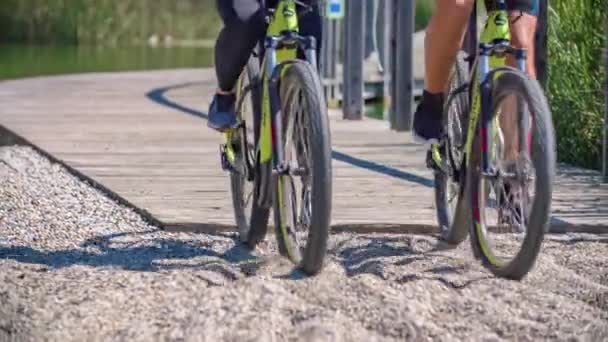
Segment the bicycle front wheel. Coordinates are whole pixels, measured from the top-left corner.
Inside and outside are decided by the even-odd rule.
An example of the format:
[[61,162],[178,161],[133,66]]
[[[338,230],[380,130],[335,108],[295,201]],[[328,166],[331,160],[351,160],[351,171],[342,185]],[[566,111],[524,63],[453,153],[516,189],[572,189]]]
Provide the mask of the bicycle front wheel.
[[283,117],[283,137],[284,165],[288,165],[288,170],[277,175],[276,182],[274,208],[275,226],[279,252],[301,267],[309,276],[318,273],[322,268],[327,246],[330,223],[332,191],[332,174],[330,134],[328,117],[319,78],[314,68],[308,62],[296,61],[287,66],[280,83],[280,94]]
[[486,125],[484,132],[491,132],[483,138],[493,143],[488,144],[487,158],[491,167],[487,173],[482,173],[480,165],[482,130],[477,128],[468,170],[473,222],[471,226],[471,241],[474,252],[482,261],[483,265],[497,276],[517,280],[522,279],[535,264],[549,221],[553,181],[555,172],[555,150],[554,133],[550,110],[538,82],[530,80],[520,71],[510,68],[501,68],[488,75],[493,78],[492,101],[492,121]]

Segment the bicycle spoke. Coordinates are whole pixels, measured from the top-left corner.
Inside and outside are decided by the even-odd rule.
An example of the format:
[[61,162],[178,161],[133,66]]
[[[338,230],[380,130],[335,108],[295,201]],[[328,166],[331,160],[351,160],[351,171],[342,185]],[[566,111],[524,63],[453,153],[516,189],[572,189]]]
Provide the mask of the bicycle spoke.
[[309,175],[311,163],[309,151],[309,147],[308,124],[303,121],[307,120],[304,114],[304,110],[299,111],[299,123],[300,133],[298,143],[299,150],[298,153],[298,167],[304,169],[305,171],[301,176],[301,183],[302,187],[301,196],[301,204],[299,218],[299,230],[303,231],[309,229],[311,218],[311,192],[310,175]]
[[[529,191],[532,179],[530,167],[532,166],[528,158],[528,148],[526,143],[522,147],[521,128],[518,124],[508,123],[522,113],[514,112],[514,109],[521,110],[526,106],[514,106],[516,98],[505,97],[497,113],[497,118],[492,125],[495,132],[489,156],[491,159],[490,164],[496,168],[496,176],[486,178],[486,186],[481,189],[485,200],[482,220],[487,227],[485,233],[489,244],[497,257],[507,260],[511,260],[520,249],[527,230],[527,226],[529,211],[528,205],[530,196]],[[516,143],[513,139],[519,139]],[[508,125],[503,128],[502,124]],[[514,145],[517,150],[513,151]]]

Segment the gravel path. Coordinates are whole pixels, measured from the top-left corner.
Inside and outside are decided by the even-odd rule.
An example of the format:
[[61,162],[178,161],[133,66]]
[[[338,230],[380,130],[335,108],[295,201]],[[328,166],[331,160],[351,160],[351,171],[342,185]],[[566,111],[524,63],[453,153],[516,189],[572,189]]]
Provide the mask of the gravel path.
[[83,341],[112,340],[144,341],[161,340],[192,341],[358,341],[425,340],[528,340],[549,339],[595,341],[608,340],[608,236],[565,235],[549,237],[536,267],[523,282],[513,282],[493,278],[473,260],[467,243],[454,250],[437,250],[435,238],[429,236],[336,234],[332,236],[330,259],[325,271],[316,278],[306,278],[291,269],[289,263],[277,257],[272,244],[268,242],[254,257],[238,246],[230,236],[162,232],[147,224],[134,212],[115,203],[26,147],[0,147],[0,341]]

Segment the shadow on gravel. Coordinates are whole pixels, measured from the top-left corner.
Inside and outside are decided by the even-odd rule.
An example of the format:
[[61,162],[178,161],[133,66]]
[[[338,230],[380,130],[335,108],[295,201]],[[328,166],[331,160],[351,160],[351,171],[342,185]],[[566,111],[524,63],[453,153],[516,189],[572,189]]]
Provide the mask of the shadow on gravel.
[[[381,278],[385,280],[389,279],[398,283],[405,283],[418,280],[433,280],[438,281],[453,289],[462,289],[474,283],[493,278],[487,274],[480,274],[476,272],[468,274],[469,268],[468,263],[456,257],[440,253],[438,252],[454,248],[439,241],[428,237],[401,236],[399,237],[369,237],[367,244],[351,247],[346,247],[336,253],[340,258],[348,276],[354,276],[362,274],[370,274]],[[413,270],[406,268],[399,268],[418,262],[424,265],[430,258],[442,260],[443,265],[419,268],[415,273],[409,273]],[[396,274],[403,274],[402,270],[410,274],[400,276]]]
[[441,276],[430,275],[420,274],[408,274],[396,280],[397,282],[402,284],[405,283],[418,280],[435,280],[440,282],[446,286],[456,290],[460,290],[465,288],[475,283],[485,280],[492,279],[492,276],[487,275],[485,276],[476,276],[469,279],[459,280],[460,281],[451,280]]
[[[85,241],[81,246],[72,249],[51,251],[39,250],[26,246],[4,247],[0,246],[0,259],[11,259],[19,262],[42,265],[53,268],[61,268],[79,265],[98,267],[115,267],[131,271],[154,271],[178,269],[190,269],[201,268],[222,273],[227,273],[217,268],[225,268],[225,264],[236,264],[257,259],[244,247],[238,243],[223,253],[218,253],[213,247],[217,241],[183,240],[166,237],[160,237],[152,235],[160,231],[154,230],[134,233],[119,233],[95,237]],[[204,260],[192,260],[199,257],[209,257]]]
[[548,235],[545,240],[549,241],[554,242],[566,245],[574,245],[580,243],[597,243],[608,244],[608,234],[566,234],[564,235]]
[[414,236],[395,236],[391,237],[369,237],[367,244],[344,248],[338,252],[338,256],[343,259],[343,264],[348,273],[357,273],[357,269],[363,264],[379,258],[400,257],[404,258],[392,263],[394,265],[403,266],[411,263],[431,256],[436,257],[451,259],[451,257],[446,255],[435,253],[447,249],[443,243],[427,238],[422,238]]

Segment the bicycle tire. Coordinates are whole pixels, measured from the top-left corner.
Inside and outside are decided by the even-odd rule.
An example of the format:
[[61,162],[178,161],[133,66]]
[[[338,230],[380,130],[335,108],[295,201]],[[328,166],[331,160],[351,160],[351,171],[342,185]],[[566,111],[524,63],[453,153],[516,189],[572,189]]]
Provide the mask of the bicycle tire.
[[[233,205],[240,241],[253,249],[263,239],[266,234],[270,212],[270,208],[263,208],[258,205],[259,189],[259,166],[254,161],[254,173],[252,199],[251,210],[247,214],[247,208],[245,204],[245,182],[249,182],[244,174],[235,172],[231,172],[230,180]],[[246,66],[242,76],[247,78],[247,85],[250,85],[250,90],[253,125],[253,141],[245,141],[242,133],[239,129],[239,151],[248,151],[256,146],[259,136],[259,131],[261,116],[261,91],[259,83],[259,63],[257,58],[252,57]],[[244,91],[246,86],[244,82],[239,82],[240,87],[237,90],[237,103],[243,101]],[[242,112],[238,111],[239,119],[243,121]],[[246,144],[250,145],[246,147],[241,144]],[[252,160],[257,160],[254,155]],[[246,130],[251,127],[245,127]]]
[[[480,130],[476,129],[473,145],[473,152],[468,169],[468,183],[470,190],[471,205],[473,222],[470,226],[471,242],[475,256],[481,259],[483,265],[495,275],[504,278],[515,280],[520,280],[533,268],[539,253],[549,223],[552,189],[556,166],[555,137],[551,114],[546,98],[537,81],[532,81],[516,68],[504,67],[493,71],[487,76],[493,78],[492,95],[492,111],[494,116],[501,99],[508,95],[514,94],[520,96],[527,104],[533,117],[531,129],[532,133],[532,142],[531,146],[532,162],[535,169],[535,195],[527,225],[526,234],[520,249],[512,260],[503,264],[499,263],[486,242],[480,220],[483,208],[479,208],[480,172]],[[494,76],[497,72],[501,73]]]
[[[281,106],[284,120],[290,120],[292,115],[289,110],[295,95],[295,91],[299,90],[302,98],[309,110],[305,113],[308,118],[307,136],[311,158],[309,168],[311,182],[310,208],[311,214],[306,244],[302,251],[296,240],[283,227],[295,231],[295,227],[288,227],[287,215],[280,213],[287,211],[293,203],[288,204],[288,200],[286,195],[289,176],[281,175],[276,176],[274,210],[274,216],[277,241],[280,253],[287,257],[309,275],[313,275],[319,272],[323,267],[323,262],[326,254],[330,223],[332,191],[332,167],[330,133],[326,106],[319,77],[316,71],[310,64],[303,61],[295,61],[287,65],[280,82],[280,90]],[[286,138],[284,133],[282,144],[286,143]],[[297,158],[301,157],[300,151],[298,147]],[[282,125],[285,129],[289,125]]]
[[[446,136],[441,147],[441,154],[444,164],[450,171],[464,173],[458,170],[453,170],[453,163],[459,168],[463,167],[461,161],[464,155],[464,146],[468,127],[469,103],[469,87],[467,87],[467,75],[468,64],[465,51],[460,51],[457,56],[448,87],[448,96],[444,109],[444,119]],[[440,236],[441,240],[451,245],[458,245],[466,239],[470,220],[469,211],[466,207],[465,192],[465,178],[461,176],[458,182],[458,191],[455,208],[450,208],[449,189],[452,176],[446,173],[444,168],[434,171],[434,185],[436,216],[441,231]],[[454,141],[454,132],[459,127],[461,137],[458,142]],[[457,148],[462,155],[456,156],[453,152],[453,148]]]

